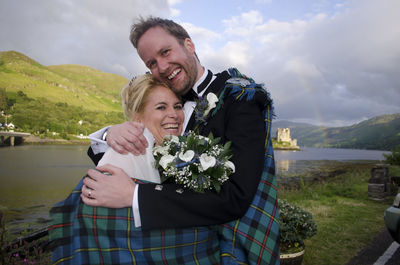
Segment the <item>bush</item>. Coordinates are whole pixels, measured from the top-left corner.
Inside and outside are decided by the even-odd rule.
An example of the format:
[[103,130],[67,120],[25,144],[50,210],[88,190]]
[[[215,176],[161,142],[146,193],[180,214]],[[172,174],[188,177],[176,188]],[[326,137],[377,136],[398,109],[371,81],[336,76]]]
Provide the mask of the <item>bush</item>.
[[384,154],[384,156],[386,159],[386,163],[393,165],[400,165],[400,145],[399,145],[392,149],[391,154]]
[[284,200],[279,199],[278,202],[279,213],[280,223],[280,246],[281,252],[286,253],[292,249],[295,249],[295,251],[300,250],[304,247],[304,240],[313,236],[317,234],[317,225],[313,218],[312,214],[295,205],[293,205],[288,202]]

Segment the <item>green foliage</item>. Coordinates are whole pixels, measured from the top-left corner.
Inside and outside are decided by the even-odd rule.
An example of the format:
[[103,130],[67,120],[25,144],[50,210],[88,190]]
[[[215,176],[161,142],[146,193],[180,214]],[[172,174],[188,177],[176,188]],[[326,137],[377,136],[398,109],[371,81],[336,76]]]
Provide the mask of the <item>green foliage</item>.
[[[18,129],[40,135],[40,137],[48,137],[70,139],[72,135],[82,134],[86,135],[107,125],[124,122],[119,94],[121,88],[127,81],[124,77],[99,71],[85,66],[73,65],[45,66],[20,53],[13,51],[7,52],[0,52],[0,109],[7,113],[8,122],[12,122]],[[4,121],[5,117],[0,117],[0,122]]]
[[384,155],[386,159],[386,163],[388,163],[392,165],[399,165],[400,167],[400,144],[393,149],[391,150],[391,154],[384,154]]
[[84,66],[74,65],[44,66],[36,62],[23,54],[13,51],[0,52],[0,87],[5,89],[8,95],[21,91],[29,97],[34,99],[41,98],[45,98],[51,102],[66,102],[70,105],[93,111],[101,110],[106,111],[121,111],[119,95],[121,87],[127,83],[127,79],[121,76],[102,72],[98,70]]
[[[16,102],[12,111],[10,121],[18,128],[24,131],[39,134],[50,134],[53,132],[59,134],[63,138],[68,140],[69,138],[68,134],[72,134],[77,135],[81,134],[86,135],[107,125],[111,124],[120,123],[124,121],[122,112],[111,112],[91,111],[61,102],[54,103],[44,98],[33,99],[28,97],[23,93],[18,91],[16,98]],[[82,120],[82,124],[78,123]]]
[[296,205],[291,204],[284,200],[278,198],[278,203],[280,223],[280,242],[281,252],[286,253],[291,249],[296,248],[303,247],[305,239],[313,237],[317,232],[317,225],[313,218],[312,214]]

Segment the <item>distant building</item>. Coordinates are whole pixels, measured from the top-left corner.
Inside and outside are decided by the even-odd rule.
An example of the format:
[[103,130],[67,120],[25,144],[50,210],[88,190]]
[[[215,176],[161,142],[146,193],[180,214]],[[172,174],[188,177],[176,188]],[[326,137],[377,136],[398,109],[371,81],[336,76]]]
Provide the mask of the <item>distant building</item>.
[[289,143],[290,147],[298,148],[297,143],[297,139],[292,139],[290,135],[290,129],[288,128],[278,128],[277,131],[277,137],[276,135],[277,142],[285,142]]

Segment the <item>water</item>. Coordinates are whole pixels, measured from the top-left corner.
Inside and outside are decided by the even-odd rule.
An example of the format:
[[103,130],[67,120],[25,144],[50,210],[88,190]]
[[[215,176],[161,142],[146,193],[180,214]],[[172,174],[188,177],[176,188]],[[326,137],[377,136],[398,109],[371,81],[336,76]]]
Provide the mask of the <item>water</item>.
[[[88,146],[62,145],[27,145],[23,146],[7,147],[0,148],[0,210],[4,212],[7,218],[6,223],[12,227],[21,227],[21,223],[28,223],[32,228],[43,227],[48,217],[48,212],[53,204],[64,199],[78,182],[87,172],[88,168],[93,168],[93,164],[86,154]],[[331,149],[303,148],[302,151],[275,151],[277,170],[278,176],[290,172],[294,173],[303,172],[314,168],[323,167],[332,162],[357,160],[368,161],[378,161],[384,159],[382,151],[378,151],[343,149]]]
[[383,154],[391,152],[383,151],[371,150],[349,149],[325,148],[320,148],[302,147],[300,151],[291,151],[275,150],[275,159],[278,160],[335,160],[339,161],[358,160],[385,160]]
[[0,210],[6,215],[6,224],[12,227],[21,227],[20,222],[29,223],[33,228],[42,227],[48,218],[48,211],[53,204],[64,199],[93,164],[86,154],[88,146],[58,145],[25,145],[27,146],[4,147],[0,148]]

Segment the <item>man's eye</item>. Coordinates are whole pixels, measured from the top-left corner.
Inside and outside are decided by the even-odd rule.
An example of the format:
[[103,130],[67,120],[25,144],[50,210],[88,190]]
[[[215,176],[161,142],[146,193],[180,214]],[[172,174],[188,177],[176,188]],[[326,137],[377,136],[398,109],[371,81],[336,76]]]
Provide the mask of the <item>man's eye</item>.
[[156,62],[152,61],[154,62],[150,62],[147,67],[150,69],[155,67],[156,66]]
[[168,55],[170,50],[164,50],[162,53],[163,56],[167,56]]

